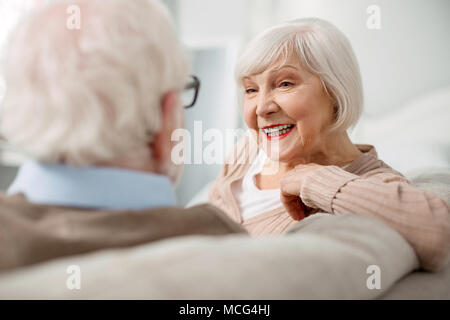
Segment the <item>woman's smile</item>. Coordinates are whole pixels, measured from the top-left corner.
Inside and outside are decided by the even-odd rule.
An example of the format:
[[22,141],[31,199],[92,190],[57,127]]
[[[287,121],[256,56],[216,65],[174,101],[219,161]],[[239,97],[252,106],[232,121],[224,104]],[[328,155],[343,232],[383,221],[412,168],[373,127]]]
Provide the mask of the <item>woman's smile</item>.
[[280,140],[284,138],[292,132],[296,125],[292,124],[276,124],[272,125],[266,126],[261,129],[265,134],[267,138],[269,141],[274,140]]

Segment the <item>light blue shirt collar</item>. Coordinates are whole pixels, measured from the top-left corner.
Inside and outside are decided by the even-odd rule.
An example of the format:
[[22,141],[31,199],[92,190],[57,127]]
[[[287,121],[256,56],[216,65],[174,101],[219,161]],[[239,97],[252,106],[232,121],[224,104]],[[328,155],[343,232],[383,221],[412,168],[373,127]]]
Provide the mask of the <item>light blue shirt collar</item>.
[[166,177],[161,175],[108,167],[76,167],[60,164],[47,164],[30,161],[21,166],[15,179],[8,190],[8,194],[23,193],[27,200],[34,203],[63,206],[101,209],[134,210],[163,207],[176,206],[176,200],[170,180]]

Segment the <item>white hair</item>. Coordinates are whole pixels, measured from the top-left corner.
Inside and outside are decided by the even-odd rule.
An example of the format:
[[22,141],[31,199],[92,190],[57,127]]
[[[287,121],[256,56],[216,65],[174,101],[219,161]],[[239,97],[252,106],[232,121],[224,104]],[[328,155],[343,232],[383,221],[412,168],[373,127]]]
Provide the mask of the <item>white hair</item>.
[[345,35],[329,22],[316,18],[306,18],[291,21],[269,28],[256,37],[248,46],[239,59],[235,72],[238,89],[239,102],[242,106],[244,94],[242,81],[244,77],[260,73],[276,63],[284,64],[291,57],[298,59],[299,63],[310,72],[318,76],[322,82],[325,90],[335,101],[335,121],[329,131],[348,129],[356,124],[362,112],[363,102],[363,91],[359,67],[351,46]]
[[[4,64],[4,75],[7,88],[2,107],[1,129],[7,141],[41,162],[62,162],[73,165],[91,165],[126,157],[130,155],[144,155],[149,153],[148,145],[161,127],[161,100],[164,95],[173,90],[181,90],[188,78],[189,63],[176,37],[173,23],[167,10],[158,0],[80,0],[67,2],[59,1],[33,14],[24,21],[14,33]],[[81,15],[79,30],[67,27],[68,12],[67,8],[71,5],[79,6]]]

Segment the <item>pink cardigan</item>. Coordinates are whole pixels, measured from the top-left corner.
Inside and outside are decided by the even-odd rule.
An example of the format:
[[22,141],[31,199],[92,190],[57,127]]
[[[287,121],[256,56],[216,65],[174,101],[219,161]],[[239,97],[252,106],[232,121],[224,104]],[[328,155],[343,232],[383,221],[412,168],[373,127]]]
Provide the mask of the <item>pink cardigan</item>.
[[[326,166],[315,171],[306,177],[300,195],[303,202],[309,207],[316,208],[313,212],[324,212],[334,214],[351,213],[379,219],[397,231],[408,241],[415,251],[423,269],[431,271],[439,270],[446,264],[450,249],[450,216],[448,203],[431,192],[418,189],[400,173],[391,168],[378,158],[375,148],[370,145],[356,145],[364,153],[344,169],[336,166]],[[253,138],[246,136],[237,143],[234,150],[210,189],[209,201],[223,210],[235,221],[241,224],[252,236],[282,234],[297,221],[293,220],[280,203],[280,207],[260,214],[247,220],[243,221],[237,202],[231,191],[231,184],[243,178],[258,151],[258,146]]]

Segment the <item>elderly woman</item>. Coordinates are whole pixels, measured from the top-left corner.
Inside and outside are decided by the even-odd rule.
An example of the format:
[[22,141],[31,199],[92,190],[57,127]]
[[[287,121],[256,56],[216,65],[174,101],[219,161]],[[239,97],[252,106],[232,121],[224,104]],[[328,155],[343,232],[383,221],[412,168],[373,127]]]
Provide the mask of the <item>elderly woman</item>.
[[429,192],[420,190],[403,176],[379,159],[373,146],[352,143],[346,130],[355,125],[361,113],[363,102],[362,84],[358,65],[349,41],[338,29],[328,22],[317,19],[301,19],[270,28],[254,39],[238,61],[236,75],[244,117],[250,133],[240,141],[210,190],[210,201],[225,211],[231,218],[240,223],[253,235],[282,234],[292,225],[310,214],[321,212],[334,214],[351,213],[379,219],[398,232],[408,241],[415,251],[423,268],[427,270],[437,270],[444,266],[449,253],[450,235],[450,219],[448,202]]

